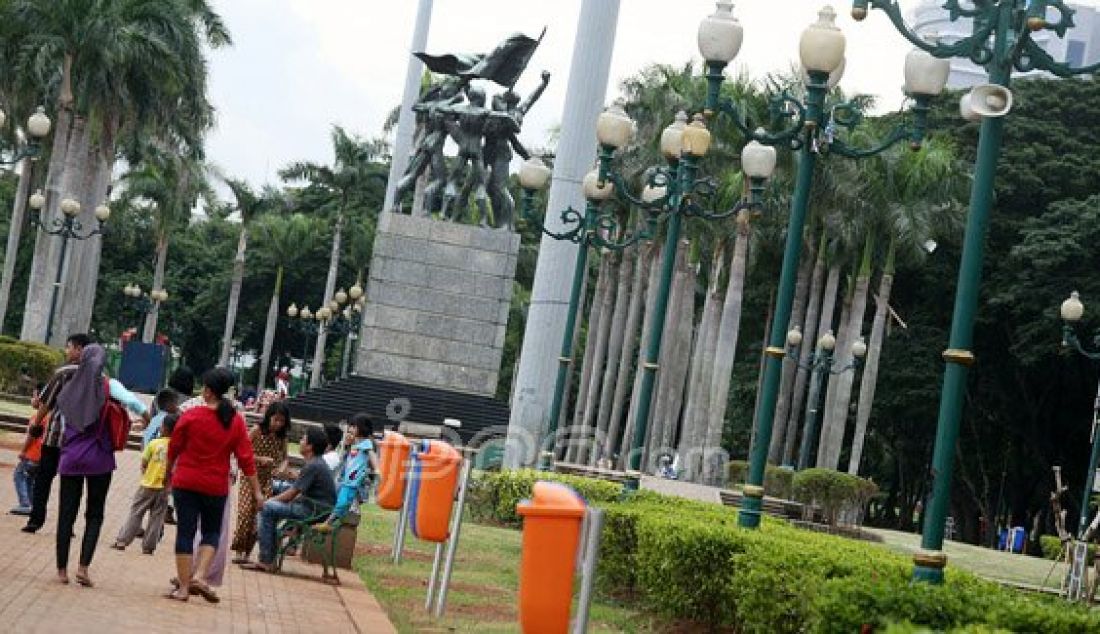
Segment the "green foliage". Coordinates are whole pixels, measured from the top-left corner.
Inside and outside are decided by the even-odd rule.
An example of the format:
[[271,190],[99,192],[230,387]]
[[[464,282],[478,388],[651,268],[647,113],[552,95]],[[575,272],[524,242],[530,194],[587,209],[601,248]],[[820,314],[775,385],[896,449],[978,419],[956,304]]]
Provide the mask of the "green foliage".
[[63,356],[59,351],[41,344],[19,341],[6,337],[0,336],[0,392],[27,393],[38,383],[43,383],[47,381],[56,367],[62,362]]
[[[793,499],[793,486],[795,472],[791,469],[768,464],[765,470],[764,488],[768,496],[786,499]],[[739,485],[746,482],[749,465],[748,461],[734,460],[727,464],[728,483],[732,486]]]
[[560,482],[571,487],[590,504],[612,501],[619,498],[622,493],[622,485],[608,481],[527,469],[493,472],[478,472],[474,479],[474,485],[471,489],[469,506],[476,517],[507,526],[519,527],[522,522],[516,512],[516,506],[520,501],[531,497],[534,483],[538,481],[549,481]]
[[793,480],[793,491],[795,500],[802,502],[821,506],[830,524],[835,524],[838,513],[847,508],[861,508],[878,492],[878,487],[871,481],[848,474],[827,469],[811,468],[796,473]]
[[[1040,535],[1040,542],[1043,557],[1050,560],[1056,560],[1060,561],[1064,560],[1064,555],[1062,551],[1062,545],[1061,541],[1057,536],[1051,535]],[[1089,543],[1087,549],[1087,561],[1090,566],[1095,558],[1097,548],[1095,543]]]

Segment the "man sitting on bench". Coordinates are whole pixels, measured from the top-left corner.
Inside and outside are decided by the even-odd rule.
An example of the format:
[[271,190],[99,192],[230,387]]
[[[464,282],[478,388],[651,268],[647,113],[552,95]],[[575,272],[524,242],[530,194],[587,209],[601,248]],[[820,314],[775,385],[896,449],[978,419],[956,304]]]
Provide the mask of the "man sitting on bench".
[[315,518],[318,523],[325,520],[336,502],[336,491],[333,475],[322,458],[328,444],[328,439],[322,428],[310,427],[301,442],[300,451],[305,463],[301,469],[297,481],[287,490],[267,500],[262,507],[258,529],[259,551],[259,563],[242,564],[242,568],[270,572],[274,571],[278,546],[278,523],[283,520],[304,520]]

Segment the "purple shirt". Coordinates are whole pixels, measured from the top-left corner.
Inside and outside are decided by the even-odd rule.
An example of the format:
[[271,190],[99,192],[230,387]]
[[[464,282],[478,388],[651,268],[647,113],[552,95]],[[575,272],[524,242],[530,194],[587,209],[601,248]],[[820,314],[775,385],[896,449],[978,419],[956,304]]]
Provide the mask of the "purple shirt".
[[116,469],[116,464],[113,447],[109,432],[105,427],[104,421],[101,419],[78,433],[71,427],[66,426],[63,439],[58,473],[65,476],[86,476],[108,474]]

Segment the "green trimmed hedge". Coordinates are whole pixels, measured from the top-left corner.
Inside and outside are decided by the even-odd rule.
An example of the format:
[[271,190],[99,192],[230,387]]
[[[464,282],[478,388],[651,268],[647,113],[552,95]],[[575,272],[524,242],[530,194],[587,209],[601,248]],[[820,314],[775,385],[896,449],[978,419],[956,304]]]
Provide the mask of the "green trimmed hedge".
[[516,512],[516,506],[520,501],[531,497],[534,483],[541,480],[561,482],[571,487],[589,503],[594,504],[618,499],[622,493],[622,486],[612,482],[588,478],[527,469],[495,472],[480,471],[475,473],[468,495],[470,511],[474,520],[518,528],[523,524]]
[[[785,499],[793,499],[793,481],[795,472],[791,469],[768,464],[765,469],[764,487],[767,495],[773,497]],[[736,460],[727,463],[727,473],[729,486],[738,487],[744,484],[747,478],[749,462]]]
[[[62,352],[42,344],[19,341],[11,338],[0,336],[0,391],[12,393],[28,394],[35,384],[46,382],[63,359]],[[29,382],[23,379],[24,375],[29,378]]]
[[822,509],[828,524],[835,526],[838,514],[843,510],[853,508],[862,509],[878,491],[878,487],[870,480],[828,469],[811,468],[797,472],[793,479],[793,487],[794,499],[800,502],[819,505]]
[[[1039,537],[1043,557],[1050,560],[1061,560],[1062,550],[1061,540],[1057,536],[1049,535],[1043,535]],[[1088,550],[1087,561],[1089,565],[1092,565],[1096,554],[1096,544],[1089,543]]]

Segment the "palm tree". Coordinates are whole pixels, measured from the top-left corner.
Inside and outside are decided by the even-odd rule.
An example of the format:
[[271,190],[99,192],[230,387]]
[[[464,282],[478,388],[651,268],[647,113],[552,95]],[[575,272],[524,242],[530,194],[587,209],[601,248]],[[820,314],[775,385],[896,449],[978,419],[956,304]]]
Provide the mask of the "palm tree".
[[[355,192],[365,187],[367,179],[375,175],[375,162],[385,153],[386,145],[382,140],[363,140],[348,133],[340,126],[333,126],[331,137],[335,159],[332,167],[310,162],[298,162],[290,164],[279,172],[281,178],[287,181],[304,181],[317,188],[326,191],[334,197],[333,238],[328,272],[323,297],[323,306],[332,301],[335,291],[341,251],[341,241],[345,220],[355,199]],[[318,334],[313,368],[310,383],[311,388],[319,385],[326,352],[327,331],[322,328]]]
[[[229,43],[229,34],[206,0],[13,0],[0,7],[0,22],[10,24],[15,47],[13,68],[32,91],[48,85],[55,96],[54,138],[46,178],[47,205],[43,217],[56,216],[61,198],[73,196],[82,203],[84,225],[95,225],[91,213],[108,194],[119,141],[125,135],[178,137],[191,147],[201,146],[201,133],[210,127],[212,110],[206,100],[206,69],[204,45],[218,47]],[[100,240],[96,238],[72,245],[55,333],[85,329],[90,319],[98,273]],[[24,315],[23,339],[43,340],[48,309],[60,242],[42,234],[37,238]]]
[[878,291],[875,297],[876,308],[872,325],[865,368],[861,379],[855,429],[848,466],[848,473],[858,475],[868,426],[873,405],[889,304],[898,256],[910,261],[920,261],[929,251],[929,241],[935,236],[953,234],[961,222],[961,190],[967,181],[965,169],[961,169],[953,145],[938,139],[931,139],[917,152],[898,150],[881,155],[867,172],[873,195],[883,213],[879,219],[881,230],[887,237],[887,246]]
[[256,230],[261,238],[264,249],[276,264],[276,273],[267,317],[259,370],[257,381],[258,389],[263,391],[271,362],[272,351],[280,310],[280,297],[286,267],[292,265],[304,254],[309,252],[318,235],[324,232],[320,221],[299,214],[286,216],[270,215],[257,222]]
[[245,255],[250,224],[261,214],[282,204],[281,195],[276,189],[269,188],[258,194],[243,180],[228,178],[224,180],[234,197],[236,210],[239,215],[240,228],[237,249],[234,259],[233,272],[221,350],[219,356],[219,365],[227,367],[231,351],[233,335],[245,270]]

